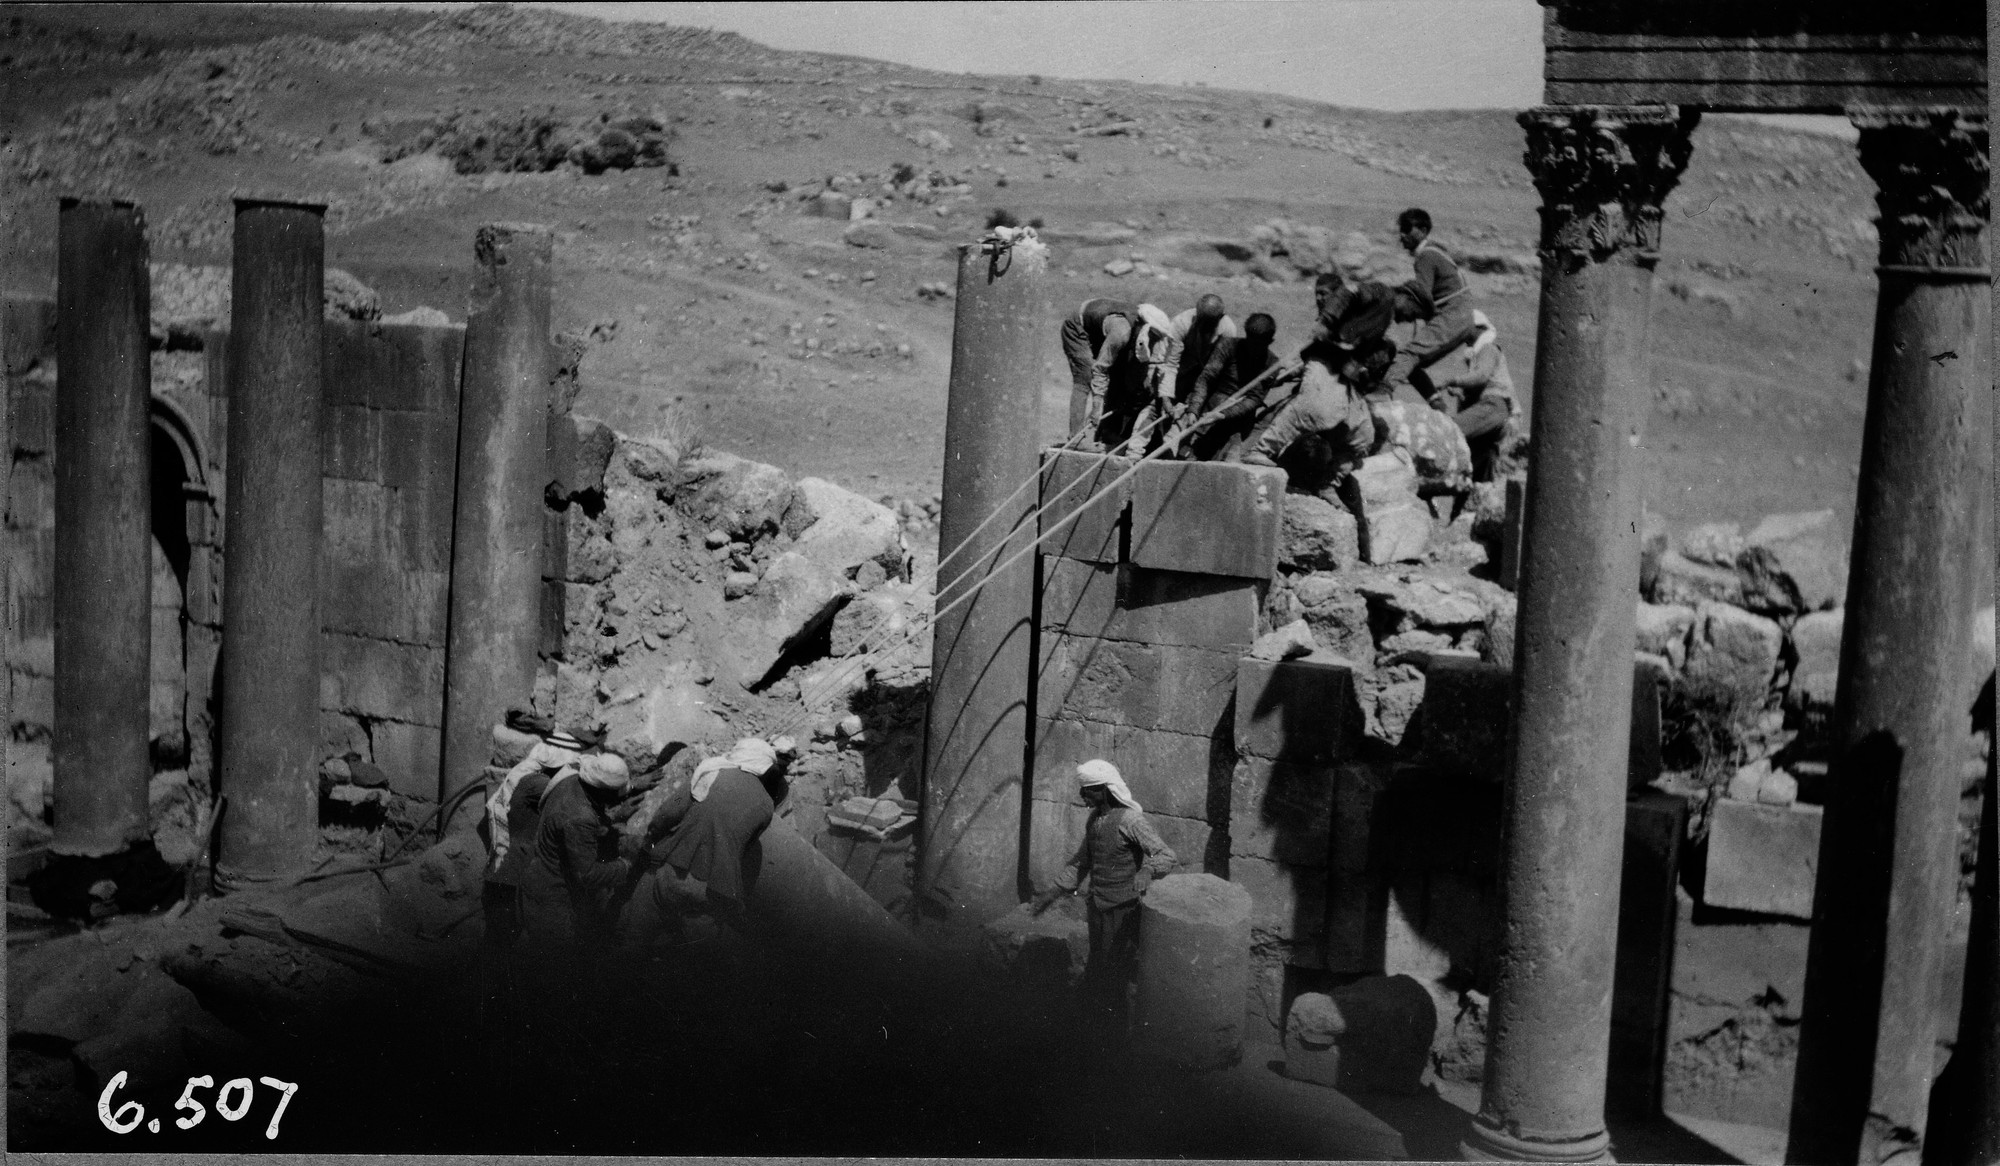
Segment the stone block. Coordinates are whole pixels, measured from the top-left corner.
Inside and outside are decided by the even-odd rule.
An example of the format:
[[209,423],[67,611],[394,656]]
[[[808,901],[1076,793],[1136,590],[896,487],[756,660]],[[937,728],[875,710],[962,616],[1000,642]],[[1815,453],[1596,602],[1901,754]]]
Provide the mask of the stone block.
[[1508,668],[1513,666],[1517,609],[1517,603],[1512,595],[1499,596],[1488,606],[1483,626],[1484,636],[1481,658]]
[[1795,662],[1787,698],[1792,707],[1831,709],[1837,690],[1845,611],[1837,609],[1803,614],[1792,624],[1789,635]]
[[1293,572],[1350,569],[1360,563],[1359,528],[1354,516],[1343,507],[1313,495],[1289,493],[1284,498],[1279,565]]
[[[400,538],[401,561],[409,568],[430,571],[450,571],[451,565],[455,497],[453,480],[447,475],[431,475],[417,484],[394,489],[392,502],[394,522]],[[440,458],[448,455],[438,450]]]
[[791,480],[778,468],[716,450],[705,450],[700,457],[684,462],[680,468],[680,485],[673,495],[675,506],[702,526],[720,529],[736,540],[751,541],[778,530],[797,493]]
[[1335,1088],[1340,1085],[1340,1049],[1335,1045],[1313,1046],[1304,1044],[1288,1035],[1285,1048],[1285,1074],[1287,1078]]
[[1039,535],[1043,537],[1042,552],[1045,556],[1113,564],[1121,561],[1124,536],[1135,478],[1117,482],[1134,464],[1133,459],[1069,451],[1045,450],[1041,471]]
[[1237,1062],[1242,1042],[1243,998],[1250,986],[1249,964],[1251,897],[1243,887],[1206,874],[1175,874],[1156,880],[1141,901],[1133,1037],[1136,1050],[1183,1068],[1199,1070],[1224,1068]]
[[1237,763],[1233,780],[1229,825],[1232,862],[1237,855],[1266,859],[1301,867],[1324,868],[1330,863],[1335,774],[1331,767],[1247,758]]
[[1681,540],[1680,551],[1688,559],[1707,565],[1733,569],[1745,545],[1740,526],[1734,522],[1700,524],[1691,528]]
[[1801,804],[1788,807],[1768,806],[1726,798],[1715,802],[1710,822],[1703,899],[1710,906],[1811,920],[1822,822],[1821,807]]
[[390,515],[391,491],[375,482],[327,479],[323,481],[323,554],[327,561],[347,565],[362,566],[392,562],[390,537],[391,529]]
[[1697,609],[1698,621],[1691,635],[1684,674],[1689,684],[1732,694],[1737,700],[1752,706],[1761,705],[1777,668],[1783,641],[1782,629],[1774,621],[1723,603],[1705,603]]
[[1735,570],[1697,562],[1670,550],[1660,558],[1652,589],[1644,597],[1656,605],[1696,607],[1709,602],[1736,604],[1742,601],[1741,581]]
[[1196,648],[1160,646],[1055,635],[1044,637],[1038,679],[1038,716],[1060,716],[1135,727],[1208,735],[1220,727],[1235,691],[1237,662],[1233,655]]
[[793,550],[829,570],[850,578],[863,563],[877,562],[886,573],[900,577],[906,555],[897,516],[886,507],[822,479],[808,477],[798,481],[794,514],[802,508],[814,518],[798,535]]
[[1742,606],[1764,613],[1780,615],[1825,610],[1842,605],[1846,596],[1849,553],[1846,534],[1831,509],[1810,512],[1772,515],[1762,520],[1743,540],[1744,545],[1734,564],[1742,584]]
[[1256,639],[1250,647],[1247,658],[1261,662],[1277,662],[1308,657],[1321,651],[1309,625],[1302,618],[1278,627]]
[[1431,513],[1420,501],[1368,511],[1361,524],[1362,559],[1373,566],[1397,562],[1412,562],[1421,559],[1429,544],[1431,528]]
[[1157,461],[1142,463],[1132,483],[1130,561],[1139,567],[1266,580],[1276,571],[1286,476],[1280,470],[1236,463]]
[[52,677],[32,676],[17,672],[12,674],[11,725],[17,736],[52,730],[54,725],[53,693],[54,682]]
[[433,801],[439,796],[441,756],[441,731],[438,727],[383,720],[375,722],[371,729],[372,761],[389,776],[391,790],[407,797]]
[[42,358],[54,356],[56,343],[55,328],[56,323],[55,302],[50,298],[7,297],[0,301],[0,311],[5,313],[5,320],[0,322],[0,341],[5,343],[4,351],[0,351],[0,371],[9,376],[21,375]]
[[1483,624],[1489,598],[1476,582],[1445,582],[1428,578],[1412,578],[1407,580],[1381,579],[1362,582],[1355,588],[1360,594],[1385,609],[1391,626],[1456,630]]
[[503,723],[494,725],[491,732],[493,749],[488,761],[491,766],[505,771],[524,760],[528,754],[541,741],[537,735],[512,729]]
[[1423,721],[1420,763],[1441,772],[1496,782],[1504,780],[1508,764],[1511,723],[1512,669],[1475,660],[1437,657],[1427,669],[1422,711]]
[[1029,989],[1068,990],[1080,983],[1088,962],[1088,929],[1083,907],[1077,900],[1061,900],[1037,916],[1026,903],[985,923],[981,929],[982,957],[988,965],[1017,985]]
[[[866,650],[878,650],[902,641],[922,611],[915,586],[899,583],[890,583],[857,596],[834,614],[831,632],[831,655],[843,658]],[[921,659],[929,661],[929,633],[927,629],[918,645]]]
[[1081,560],[1045,557],[1041,616],[1044,629],[1075,635],[1170,646],[1188,646],[1231,650],[1253,641],[1263,585],[1236,578],[1110,565]]
[[1120,770],[1135,798],[1151,812],[1192,819],[1219,820],[1225,807],[1232,757],[1210,737],[1072,719],[1037,719],[1034,774],[1030,796],[1036,799],[1079,804],[1074,772],[1077,765],[1097,757],[1112,761]]
[[335,405],[323,408],[322,471],[326,477],[379,482],[381,476],[379,414],[365,406]]
[[1038,889],[1049,887],[1075,854],[1082,839],[1088,811],[1074,796],[1075,784],[1072,774],[1066,771],[1060,778],[1073,797],[1067,801],[1051,800],[1040,792],[1028,801],[1028,851],[1026,865],[1031,886]]
[[1341,1089],[1409,1094],[1417,1093],[1437,1028],[1437,1009],[1429,993],[1415,978],[1401,975],[1364,978],[1336,988],[1329,994],[1344,1024],[1335,1041],[1341,1050]]
[[772,562],[752,594],[730,606],[731,632],[727,650],[734,657],[737,679],[745,688],[755,686],[767,676],[789,650],[820,628],[853,593],[845,579],[795,552],[787,552]]
[[725,737],[729,727],[706,706],[706,691],[699,685],[695,667],[682,661],[665,669],[645,685],[643,694],[605,709],[606,748],[622,757],[635,774],[653,768],[670,745],[690,745]]
[[1306,765],[1324,765],[1348,757],[1358,745],[1360,717],[1352,669],[1341,665],[1302,660],[1273,662],[1245,658],[1238,660],[1235,695],[1234,745],[1239,754]]
[[403,492],[452,491],[455,478],[456,413],[398,412],[383,414],[381,424],[381,479],[383,484]]
[[1311,969],[1324,968],[1327,919],[1327,872],[1322,868],[1301,867],[1247,856],[1231,858],[1230,880],[1243,886],[1251,895],[1253,944],[1281,944],[1286,964]]
[[1324,576],[1309,576],[1300,584],[1296,593],[1304,609],[1303,618],[1321,647],[1354,663],[1363,670],[1372,669],[1376,659],[1376,647],[1371,626],[1367,599],[1352,589],[1308,586]]
[[1679,605],[1656,605],[1640,601],[1636,614],[1636,650],[1665,658],[1676,670],[1685,664],[1688,636],[1696,621],[1695,608]]
[[1667,521],[1664,516],[1643,509],[1640,530],[1641,561],[1640,586],[1641,594],[1652,594],[1660,560],[1671,547]]
[[333,679],[337,710],[368,717],[432,725],[442,724],[444,653],[439,649],[331,632],[322,637],[322,675]]
[[1157,812],[1153,806],[1147,805],[1146,813],[1162,840],[1174,854],[1178,870],[1185,872],[1200,872],[1208,869],[1208,862],[1212,849],[1212,841],[1226,846],[1226,840],[1218,837],[1216,831],[1207,821]]
[[610,426],[594,418],[572,414],[565,417],[552,417],[549,422],[549,467],[550,479],[559,495],[567,499],[589,493],[603,493],[605,476],[616,442],[616,435]]

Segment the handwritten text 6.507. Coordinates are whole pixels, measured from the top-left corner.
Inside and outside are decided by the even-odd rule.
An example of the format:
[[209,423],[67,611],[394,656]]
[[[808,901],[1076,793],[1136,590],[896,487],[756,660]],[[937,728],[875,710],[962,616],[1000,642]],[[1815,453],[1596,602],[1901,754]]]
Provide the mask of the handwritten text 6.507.
[[[107,1129],[120,1134],[131,1133],[143,1124],[149,1132],[157,1133],[162,1131],[161,1118],[146,1119],[144,1105],[129,1099],[114,1107],[114,1097],[127,1081],[127,1072],[121,1071],[112,1077],[98,1099],[97,1108],[100,1120]],[[254,1085],[248,1077],[226,1081],[211,1099],[215,1113],[225,1121],[234,1122],[243,1119],[251,1110],[254,1099]],[[210,1075],[189,1078],[173,1109],[184,1113],[173,1124],[181,1130],[191,1130],[208,1116],[208,1108],[195,1096],[197,1089],[215,1089],[215,1081]],[[284,1113],[298,1088],[297,1084],[262,1076],[258,1081],[278,1093],[265,1133],[266,1139],[276,1139]]]

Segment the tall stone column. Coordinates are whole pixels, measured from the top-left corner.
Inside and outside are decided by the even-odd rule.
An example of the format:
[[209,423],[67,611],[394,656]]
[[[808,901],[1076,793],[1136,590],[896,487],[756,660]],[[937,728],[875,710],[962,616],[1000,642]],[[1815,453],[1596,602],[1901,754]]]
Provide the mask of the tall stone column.
[[[1028,687],[1033,667],[1033,556],[1028,556],[988,579],[987,571],[1034,543],[1034,489],[1012,494],[1039,473],[1038,419],[1042,364],[1053,330],[1045,309],[1045,253],[990,256],[974,245],[960,249],[948,404],[939,546],[942,554],[957,556],[939,573],[937,593],[940,610],[984,581],[976,596],[936,620],[932,686],[927,717],[917,896],[921,908],[942,908],[953,914],[982,915],[1017,903],[1031,707]],[[975,533],[1005,503],[1008,509]]]
[[1858,115],[1860,161],[1878,185],[1880,252],[1878,301],[1835,719],[1835,740],[1809,949],[1788,1156],[1805,1163],[1915,1162],[1922,1149],[1937,1033],[1932,998],[1956,886],[1955,822],[1968,721],[1965,687],[1975,545],[1974,447],[1988,436],[1971,425],[1976,396],[1991,391],[1986,352],[1990,326],[1988,139],[1984,117],[1941,110]]
[[235,204],[228,406],[219,795],[228,799],[220,818],[217,878],[225,886],[283,878],[311,863],[318,838],[319,697],[321,664],[320,571],[322,528],[321,432],[323,299],[323,205],[240,199]]
[[148,838],[149,706],[151,620],[149,271],[142,210],[130,202],[62,200],[59,222],[54,567],[54,854],[102,857]]
[[486,224],[476,231],[474,246],[478,268],[467,325],[461,392],[447,656],[441,796],[449,797],[479,776],[491,753],[491,729],[511,705],[526,705],[533,695],[540,630],[549,394],[555,370],[550,342],[552,231],[537,224]]
[[1467,1157],[1563,1162],[1601,1160],[1610,1150],[1604,1115],[1623,836],[1639,556],[1640,485],[1635,463],[1648,401],[1646,352],[1650,290],[1660,237],[1663,200],[1686,164],[1695,116],[1667,107],[1542,108],[1520,115],[1528,140],[1527,162],[1542,196],[1542,276],[1531,465],[1524,510],[1515,665],[1516,754],[1505,796],[1502,888],[1504,924],[1494,985],[1481,1109],[1463,1149]]

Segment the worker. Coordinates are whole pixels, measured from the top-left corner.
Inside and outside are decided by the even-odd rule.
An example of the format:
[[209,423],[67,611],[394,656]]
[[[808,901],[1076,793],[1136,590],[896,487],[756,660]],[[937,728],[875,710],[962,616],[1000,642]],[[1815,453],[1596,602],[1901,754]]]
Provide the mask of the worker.
[[1508,422],[1519,413],[1507,361],[1498,343],[1496,329],[1483,311],[1473,311],[1474,339],[1416,376],[1418,388],[1431,387],[1430,405],[1452,418],[1465,437],[1473,459],[1473,480],[1491,482]]
[[520,762],[511,767],[486,800],[490,856],[483,891],[487,940],[499,947],[512,946],[523,928],[521,889],[534,853],[543,795],[553,779],[566,772],[572,777],[584,747],[581,741],[541,718],[538,724],[510,715],[509,724],[520,732],[524,723],[541,736]]
[[629,785],[629,769],[619,756],[607,753],[588,753],[577,758],[573,777],[565,771],[550,779],[542,795],[532,860],[521,877],[528,937],[539,943],[573,940],[590,945],[608,944],[613,936],[613,903],[627,882],[630,864],[618,854],[612,812]]
[[1453,257],[1431,238],[1431,218],[1422,208],[1408,208],[1397,219],[1399,240],[1412,257],[1416,276],[1405,286],[1418,294],[1425,307],[1410,338],[1402,344],[1396,360],[1383,380],[1388,392],[1412,383],[1412,375],[1473,338],[1472,306],[1468,286]]
[[[1275,465],[1299,439],[1316,434],[1324,440],[1333,456],[1332,477],[1336,486],[1372,452],[1376,428],[1365,400],[1394,360],[1395,344],[1379,338],[1343,361],[1337,374],[1321,359],[1309,359],[1289,375],[1300,383],[1296,394],[1257,424],[1240,449],[1237,460],[1253,465]],[[1281,372],[1279,380],[1289,379]]]
[[1201,401],[1222,371],[1233,342],[1243,336],[1243,329],[1227,314],[1221,297],[1211,293],[1200,296],[1194,307],[1173,317],[1171,323],[1173,334],[1180,344],[1174,390],[1175,401],[1182,405]]
[[1118,769],[1107,760],[1093,759],[1076,767],[1081,795],[1090,809],[1083,837],[1073,858],[1049,887],[1037,896],[1032,907],[1038,915],[1059,897],[1077,893],[1086,877],[1090,883],[1087,916],[1089,952],[1083,995],[1102,1036],[1116,1042],[1124,1035],[1127,991],[1136,969],[1139,902],[1152,881],[1172,871],[1178,861],[1132,795]]
[[702,761],[690,780],[684,814],[673,804],[663,806],[649,829],[645,862],[653,869],[650,886],[634,896],[650,895],[650,909],[665,921],[699,908],[724,919],[741,915],[762,862],[758,839],[771,820],[786,791],[785,769],[795,749],[788,737],[769,742],[758,738],[741,738],[727,754]]
[[1119,445],[1131,437],[1140,413],[1151,403],[1171,394],[1178,377],[1180,343],[1173,333],[1172,321],[1158,306],[1098,297],[1085,303],[1061,326],[1062,343],[1074,377],[1069,426],[1078,448],[1093,451]]
[[1245,319],[1241,338],[1222,340],[1218,346],[1221,356],[1219,367],[1212,379],[1196,381],[1196,392],[1206,389],[1202,396],[1191,398],[1185,430],[1189,455],[1199,460],[1215,460],[1224,456],[1250,432],[1258,417],[1274,379],[1263,375],[1279,362],[1272,349],[1275,338],[1275,320],[1269,313],[1257,312]]
[[[1396,290],[1375,280],[1360,280],[1350,285],[1337,270],[1320,274],[1314,281],[1315,325],[1300,353],[1301,362],[1317,358],[1330,369],[1340,369],[1349,355],[1383,338],[1398,315]],[[1405,313],[1414,311],[1414,306],[1406,306]]]

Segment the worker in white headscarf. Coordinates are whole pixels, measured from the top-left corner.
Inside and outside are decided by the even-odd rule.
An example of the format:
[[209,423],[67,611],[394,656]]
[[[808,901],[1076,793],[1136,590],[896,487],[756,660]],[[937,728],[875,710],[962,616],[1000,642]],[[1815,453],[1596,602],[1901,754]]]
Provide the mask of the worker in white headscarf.
[[[731,915],[741,911],[762,861],[758,839],[771,820],[785,792],[784,770],[795,749],[789,739],[742,738],[725,754],[699,763],[689,786],[690,801],[683,817],[669,811],[656,817],[645,860],[654,867],[652,894],[658,911],[670,916],[692,899],[703,898],[716,914]],[[706,893],[697,897],[691,882]],[[669,827],[672,831],[659,838],[659,830]]]
[[1493,481],[1507,424],[1519,414],[1512,379],[1493,324],[1483,311],[1475,310],[1470,314],[1474,330],[1472,341],[1455,349],[1428,369],[1417,372],[1416,382],[1420,390],[1429,387],[1428,399],[1432,407],[1452,417],[1466,439],[1473,456],[1474,481]]
[[1178,860],[1148,819],[1116,767],[1106,760],[1094,759],[1077,766],[1076,775],[1082,798],[1090,808],[1083,838],[1073,858],[1049,889],[1037,896],[1034,907],[1037,914],[1062,895],[1077,893],[1086,877],[1091,881],[1088,908],[1089,958],[1083,986],[1085,999],[1104,1038],[1114,1041],[1124,1038],[1126,993],[1136,968],[1139,901],[1151,881],[1172,871]]
[[519,936],[524,926],[522,894],[534,857],[542,800],[552,782],[560,776],[574,775],[576,763],[582,753],[582,744],[566,732],[551,730],[543,733],[524,759],[512,767],[490,793],[486,802],[490,858],[483,891],[487,939],[499,947],[510,946]]
[[[537,940],[571,938],[588,943],[608,943],[612,937],[613,903],[627,882],[631,865],[616,854],[616,830],[610,814],[627,790],[631,776],[625,762],[615,754],[595,753],[580,755],[575,765],[552,778],[542,796],[540,817],[523,886],[530,935]],[[568,927],[566,937],[562,923],[566,906]]]

